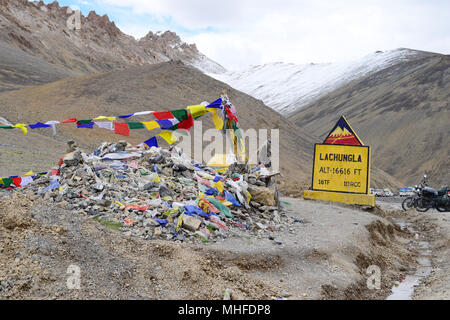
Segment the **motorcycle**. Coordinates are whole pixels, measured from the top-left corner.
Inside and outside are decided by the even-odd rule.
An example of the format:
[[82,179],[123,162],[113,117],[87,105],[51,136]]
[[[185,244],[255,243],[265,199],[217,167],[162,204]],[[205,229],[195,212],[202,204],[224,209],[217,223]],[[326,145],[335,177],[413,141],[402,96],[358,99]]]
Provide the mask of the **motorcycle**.
[[425,175],[421,182],[417,185],[415,186],[413,191],[415,195],[405,198],[402,204],[402,208],[406,211],[410,209],[411,208],[417,208],[417,202],[420,198],[422,191],[426,186],[427,182],[426,183],[427,176]]
[[424,175],[424,177],[418,186],[415,186],[415,195],[407,198],[403,201],[402,206],[405,211],[411,208],[415,208],[418,212],[426,212],[430,209],[436,209],[441,212],[445,212],[450,211],[450,189],[448,186],[444,187],[437,191],[432,188],[428,187],[427,182],[427,175]]

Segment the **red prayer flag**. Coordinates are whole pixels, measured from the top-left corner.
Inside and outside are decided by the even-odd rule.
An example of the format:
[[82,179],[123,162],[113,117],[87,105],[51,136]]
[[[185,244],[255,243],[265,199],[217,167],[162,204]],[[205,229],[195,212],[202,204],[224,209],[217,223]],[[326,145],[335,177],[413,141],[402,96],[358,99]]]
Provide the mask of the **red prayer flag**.
[[187,119],[178,124],[178,129],[182,129],[189,130],[192,126],[193,128],[194,123],[193,118],[191,114],[189,114]]
[[238,122],[238,119],[237,118],[226,105],[225,108],[225,109],[229,118],[230,119],[236,121],[234,122]]
[[77,122],[77,119],[75,118],[70,118],[72,119],[68,119],[61,122],[62,123],[70,123]]
[[21,177],[15,177],[17,178],[12,178],[13,182],[16,186],[17,187],[21,187],[21,179],[22,181]]
[[157,120],[160,120],[173,119],[174,117],[171,112],[167,111],[157,111],[159,112],[154,112],[154,114]]
[[130,135],[130,131],[129,127],[127,123],[115,123],[115,134],[123,135],[124,136],[128,136]]

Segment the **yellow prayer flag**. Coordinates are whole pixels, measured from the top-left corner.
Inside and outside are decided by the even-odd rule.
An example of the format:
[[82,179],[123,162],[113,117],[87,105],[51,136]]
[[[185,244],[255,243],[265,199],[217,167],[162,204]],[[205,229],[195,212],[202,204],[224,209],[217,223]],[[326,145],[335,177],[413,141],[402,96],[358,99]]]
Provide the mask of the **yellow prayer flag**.
[[224,189],[224,187],[222,181],[219,181],[215,183],[214,186],[220,193],[223,193]]
[[31,170],[25,174],[24,177],[31,176],[35,175],[33,171]]
[[152,182],[159,183],[157,184],[161,183],[161,181],[159,175],[157,174],[153,180]]
[[24,124],[17,124],[12,127],[20,128],[22,131],[25,136],[28,132],[28,129],[25,127],[28,125]]
[[110,121],[116,121],[116,117],[109,117],[103,116],[99,116],[99,117],[92,119],[95,120],[104,120],[106,119]]
[[176,231],[180,231],[179,230],[181,227],[182,226],[184,213],[180,215],[178,219],[176,230]]
[[187,109],[190,110],[192,117],[196,118],[202,116],[208,112],[206,109],[207,108],[203,105],[194,105],[192,106],[188,106]]
[[212,119],[216,129],[218,130],[222,130],[224,125],[223,120],[217,113],[217,109],[215,108],[208,108],[207,110],[212,113],[213,113],[213,115]]
[[173,132],[169,131],[164,131],[158,135],[163,138],[169,145],[172,145],[175,141],[176,143],[177,139],[174,135]]
[[121,202],[117,201],[115,201],[116,204],[120,206],[124,206]]
[[145,122],[142,122],[148,131],[150,131],[157,128],[160,128],[160,125],[155,121],[149,121]]
[[0,184],[3,184],[3,180],[4,179],[0,178]]

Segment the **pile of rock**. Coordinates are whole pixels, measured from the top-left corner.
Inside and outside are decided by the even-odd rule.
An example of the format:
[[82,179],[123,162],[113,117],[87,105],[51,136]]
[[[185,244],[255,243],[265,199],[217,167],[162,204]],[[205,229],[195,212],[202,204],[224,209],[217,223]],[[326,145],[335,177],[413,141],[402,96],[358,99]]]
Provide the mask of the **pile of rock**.
[[273,180],[275,174],[260,166],[251,168],[247,165],[236,164],[229,167],[227,171],[221,173],[212,168],[191,160],[176,147],[167,150],[153,147],[149,150],[146,146],[134,147],[124,141],[116,143],[104,143],[92,154],[88,155],[78,148],[73,142],[69,142],[68,152],[60,161],[59,166],[46,176],[39,177],[30,184],[23,188],[22,192],[31,192],[60,207],[93,217],[106,226],[113,225],[126,234],[147,239],[162,237],[178,241],[206,241],[227,236],[231,230],[247,230],[261,233],[282,229],[288,223],[292,223],[280,210]]

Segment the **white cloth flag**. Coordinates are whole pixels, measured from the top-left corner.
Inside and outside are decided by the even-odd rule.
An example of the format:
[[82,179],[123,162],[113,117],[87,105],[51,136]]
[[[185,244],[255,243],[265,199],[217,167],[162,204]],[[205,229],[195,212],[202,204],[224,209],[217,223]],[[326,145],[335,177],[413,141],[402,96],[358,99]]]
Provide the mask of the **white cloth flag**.
[[155,112],[153,111],[142,111],[144,112],[140,112],[134,113],[134,116],[145,115],[152,114]]
[[56,126],[54,125],[61,123],[58,121],[48,121],[44,124],[49,125],[51,125],[53,130],[53,134],[56,135]]
[[113,122],[95,122],[96,125],[100,128],[101,128],[109,130],[114,130],[113,127]]
[[32,182],[33,182],[33,178],[30,176],[26,176],[28,177],[21,177],[21,187],[23,187],[27,185]]

